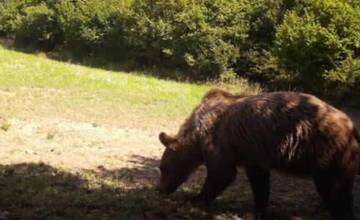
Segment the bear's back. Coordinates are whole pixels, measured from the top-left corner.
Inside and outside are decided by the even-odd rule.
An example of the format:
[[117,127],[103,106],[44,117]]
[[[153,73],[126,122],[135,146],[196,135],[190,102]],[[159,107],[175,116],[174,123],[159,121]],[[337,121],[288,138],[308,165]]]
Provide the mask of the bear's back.
[[346,148],[352,135],[354,129],[354,125],[347,115],[312,95],[302,93],[290,92],[272,92],[241,98],[234,102],[222,116],[214,131],[214,141],[220,142],[224,145],[231,146],[240,160],[246,163],[254,163],[266,167],[282,167],[287,164],[295,168],[300,166],[300,169],[307,169],[306,164],[310,167],[333,156],[339,148]]

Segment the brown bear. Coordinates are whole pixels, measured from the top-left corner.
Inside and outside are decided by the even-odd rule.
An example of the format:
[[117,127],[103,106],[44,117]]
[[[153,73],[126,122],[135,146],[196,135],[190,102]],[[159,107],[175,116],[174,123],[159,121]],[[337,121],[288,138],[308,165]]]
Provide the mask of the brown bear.
[[196,200],[203,203],[208,203],[212,201],[235,179],[237,166],[244,167],[252,188],[254,199],[254,211],[258,217],[263,215],[268,204],[270,189],[270,170],[275,169],[293,175],[313,178],[317,190],[331,213],[332,217],[337,220],[355,220],[352,205],[352,189],[353,181],[358,172],[360,163],[360,139],[357,131],[351,119],[344,113],[312,95],[293,92],[274,92],[248,96],[236,96],[222,90],[212,90],[205,95],[200,103],[181,127],[177,135],[170,136],[162,132],[158,137],[166,148],[162,156],[160,167],[161,176],[158,188],[161,192],[170,193],[176,190],[178,186],[184,182],[192,171],[201,164],[205,164],[207,171],[206,181]]

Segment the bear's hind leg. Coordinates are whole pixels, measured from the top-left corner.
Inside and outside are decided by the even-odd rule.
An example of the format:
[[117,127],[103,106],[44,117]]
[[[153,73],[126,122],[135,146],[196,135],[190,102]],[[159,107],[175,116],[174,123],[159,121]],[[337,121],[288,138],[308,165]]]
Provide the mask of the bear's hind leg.
[[268,170],[263,169],[255,167],[246,167],[245,170],[251,185],[252,193],[253,191],[254,201],[254,211],[256,215],[263,215],[268,204],[270,192],[270,171]]
[[352,196],[353,178],[340,178],[333,173],[335,172],[329,171],[323,171],[316,174],[314,178],[316,187],[325,204],[329,210],[332,216],[336,220],[354,220],[356,219],[353,212],[353,201]]

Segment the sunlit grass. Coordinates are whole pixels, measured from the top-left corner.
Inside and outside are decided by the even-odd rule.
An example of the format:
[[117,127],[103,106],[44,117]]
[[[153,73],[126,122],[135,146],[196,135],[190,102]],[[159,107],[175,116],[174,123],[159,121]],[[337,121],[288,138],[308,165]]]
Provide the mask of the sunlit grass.
[[258,86],[253,86],[244,81],[234,85],[209,83],[200,85],[192,83],[167,80],[160,79],[137,72],[128,72],[112,71],[52,60],[41,54],[40,55],[26,54],[10,50],[0,46],[0,89],[16,90],[23,87],[30,88],[59,89],[72,92],[75,96],[70,101],[79,99],[79,92],[89,92],[96,95],[97,99],[106,103],[112,103],[126,108],[130,111],[141,111],[146,113],[150,116],[170,115],[174,117],[183,116],[189,112],[200,99],[206,91],[213,87],[223,87],[238,93],[256,93],[260,90]]

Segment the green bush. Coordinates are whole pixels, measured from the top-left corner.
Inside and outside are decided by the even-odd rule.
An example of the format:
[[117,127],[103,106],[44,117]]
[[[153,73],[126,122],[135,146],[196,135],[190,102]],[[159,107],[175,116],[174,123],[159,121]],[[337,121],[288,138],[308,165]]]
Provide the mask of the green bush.
[[360,58],[357,59],[348,59],[342,62],[342,64],[337,68],[326,73],[327,85],[327,89],[326,93],[331,99],[341,103],[342,104],[360,106]]
[[282,24],[284,16],[289,10],[293,10],[295,8],[303,5],[292,0],[253,0],[249,5],[247,12],[246,17],[250,26],[249,30],[248,39],[249,47],[251,48],[258,47],[268,49],[272,46],[276,35],[276,27]]
[[35,1],[27,0],[1,0],[0,9],[0,30],[10,35],[14,35],[18,43],[29,44],[41,42],[55,43],[61,34],[56,19],[56,15],[53,7],[55,2],[50,0],[39,0]]
[[337,67],[342,61],[352,56],[356,50],[360,47],[360,15],[358,10],[356,10],[344,1],[332,0],[315,0],[313,1],[308,1],[304,8],[300,11],[294,11],[290,12],[285,16],[283,24],[279,28],[276,35],[276,53],[282,66],[286,68],[301,85],[306,89],[318,88],[324,83],[324,76],[325,72]]
[[245,7],[244,1],[234,0],[204,0],[200,1],[184,0],[135,0],[133,5],[134,9],[134,24],[131,29],[130,38],[131,44],[137,49],[137,53],[142,55],[145,59],[155,62],[166,59],[175,66],[179,66],[196,73],[199,73],[208,78],[212,78],[227,70],[239,55],[239,49],[246,36],[247,28],[244,17]]
[[28,6],[22,10],[23,15],[18,18],[18,26],[14,30],[16,35],[17,41],[26,42],[30,41],[31,42],[46,42],[54,44],[55,42],[61,34],[59,30],[58,31],[58,26],[56,20],[54,11],[48,7],[44,2],[40,4],[35,6]]
[[[130,4],[132,0],[106,0],[102,1],[92,0],[83,1],[79,0],[65,0],[61,1],[51,0],[0,0],[0,31],[9,35],[13,35],[19,43],[26,44],[34,42],[46,42],[53,45],[57,44],[64,45],[73,49],[86,49],[85,52],[90,52],[102,48],[106,45],[110,48],[109,44],[113,44],[118,42],[120,33],[119,29],[125,29],[119,25],[125,23],[119,19],[124,18],[120,16]],[[117,42],[111,41],[116,38]]]
[[[278,26],[282,24],[285,14],[289,11],[301,6],[301,4],[291,0],[252,0],[248,5],[245,18],[247,23],[249,24],[248,35],[244,45],[242,45],[242,52],[240,58],[235,64],[235,68],[238,73],[243,76],[264,84],[271,89],[279,89],[282,87],[280,84],[285,84],[289,81],[284,81],[283,79],[288,77],[281,68],[277,65],[277,59],[272,50]],[[280,81],[285,82],[279,84]]]
[[19,10],[18,12],[18,7],[21,1],[17,0],[12,1],[6,0],[0,0],[0,32],[7,34],[11,33],[16,27],[16,17],[18,16]]
[[[122,18],[120,15],[126,10],[126,6],[129,4],[128,1],[118,0],[108,0],[100,1],[92,0],[84,1],[76,0],[74,1],[59,1],[56,7],[60,26],[64,34],[64,37],[67,45],[73,47],[87,50],[88,51],[97,50],[109,44],[118,43],[116,42],[108,42],[109,36],[119,32],[119,30],[124,28],[118,25],[124,22],[118,19]],[[114,36],[121,40],[122,36]]]

